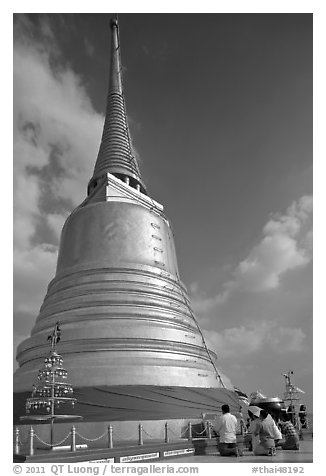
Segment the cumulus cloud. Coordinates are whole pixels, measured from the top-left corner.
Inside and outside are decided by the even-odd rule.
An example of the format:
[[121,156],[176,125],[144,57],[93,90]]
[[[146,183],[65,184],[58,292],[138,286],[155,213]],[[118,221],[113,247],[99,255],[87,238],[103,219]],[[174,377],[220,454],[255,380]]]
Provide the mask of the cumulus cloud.
[[34,322],[48,285],[55,272],[58,240],[64,220],[70,211],[84,199],[87,182],[90,178],[95,161],[104,119],[94,110],[81,79],[62,59],[48,20],[46,16],[41,17],[37,25],[31,23],[25,15],[15,15],[13,70],[14,76],[14,285],[14,330],[16,340],[26,333],[26,327],[21,321],[22,314],[27,320],[29,315]]
[[50,227],[51,227],[55,234],[57,241],[59,242],[60,237],[63,226],[65,219],[68,215],[69,214],[65,215],[56,213],[52,213],[47,216],[47,220]]
[[[311,248],[309,244],[312,232],[311,228],[312,196],[304,196],[299,201],[292,204],[284,215],[277,214],[270,219],[263,228],[263,237],[258,245],[254,246],[248,257],[240,263],[235,271],[235,282],[241,287],[250,291],[264,291],[277,288],[280,284],[281,277],[287,272],[306,265],[311,261]],[[305,227],[310,225],[308,231]]]
[[65,69],[59,71],[54,71],[51,65],[50,54],[42,53],[23,44],[17,43],[14,49],[14,115],[15,163],[20,171],[29,175],[47,165],[54,150],[59,164],[65,173],[61,181],[54,181],[51,190],[55,197],[69,198],[76,205],[82,198],[81,182],[86,184],[91,174],[99,143],[102,119],[92,108],[90,101],[80,79],[71,70]]
[[191,286],[192,290],[192,306],[195,311],[199,313],[204,313],[211,310],[224,303],[228,300],[231,291],[234,286],[234,282],[229,282],[224,284],[224,289],[221,293],[211,296],[206,296],[202,295],[200,290],[198,288],[195,292],[193,286]]
[[270,349],[279,353],[296,352],[302,352],[305,336],[301,328],[280,327],[275,323],[264,321],[258,323],[252,323],[247,326],[242,326],[226,329],[221,332],[217,332],[213,330],[203,332],[212,349],[216,349],[217,354],[223,356],[223,359],[238,359],[262,350],[266,351]]
[[[282,279],[286,274],[306,267],[312,258],[312,197],[304,196],[292,203],[284,213],[273,214],[263,227],[261,235],[245,259],[238,264],[231,273],[231,279],[225,282],[220,292],[209,296],[202,295],[199,283],[194,283],[190,288],[192,296],[192,305],[197,314],[209,347],[215,350],[218,356],[231,363],[240,359],[244,362],[252,356],[257,358],[261,352],[278,355],[303,352],[308,345],[306,324],[308,320],[304,316],[308,309],[306,305],[300,313],[296,308],[296,291],[292,290],[288,299],[281,298],[275,306],[275,291],[279,291],[278,296],[282,295]],[[293,314],[299,314],[295,316],[295,325],[292,318]]]
[[44,297],[49,280],[52,278],[55,270],[57,250],[54,246],[44,244],[33,246],[25,250],[16,249],[14,255],[14,312],[23,312],[32,314],[36,316]]
[[274,213],[264,226],[258,244],[254,245],[247,257],[236,266],[229,281],[225,282],[220,292],[211,296],[205,296],[201,294],[198,284],[191,286],[193,309],[199,313],[207,313],[225,303],[235,291],[259,293],[275,289],[280,286],[282,277],[287,273],[305,266],[312,260],[312,196],[304,196],[290,205],[284,214]]

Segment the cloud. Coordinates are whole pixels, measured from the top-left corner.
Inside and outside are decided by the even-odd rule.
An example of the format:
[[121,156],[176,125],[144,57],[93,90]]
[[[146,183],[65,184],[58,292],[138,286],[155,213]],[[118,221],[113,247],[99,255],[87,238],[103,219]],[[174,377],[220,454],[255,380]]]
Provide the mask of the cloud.
[[235,285],[231,282],[224,284],[224,291],[214,296],[206,297],[201,295],[199,290],[194,291],[193,285],[191,286],[192,292],[192,306],[195,312],[204,313],[211,310],[215,308],[219,305],[225,303],[229,297],[231,291],[234,286]]
[[62,215],[63,214],[57,214],[53,213],[48,215],[47,218],[48,223],[52,230],[53,230],[58,241],[59,242],[60,237],[64,222],[67,217]]
[[311,278],[309,273],[302,273],[292,281],[294,288],[288,287],[284,292],[281,285],[284,277],[295,270],[305,269],[312,258],[312,197],[304,196],[292,203],[284,214],[274,213],[263,227],[261,235],[246,257],[231,272],[231,279],[225,281],[219,293],[204,296],[198,283],[193,283],[190,288],[193,306],[209,347],[215,350],[219,357],[228,362],[230,374],[232,362],[249,363],[250,358],[259,359],[261,355],[296,355],[308,348],[311,342],[310,333],[311,320],[306,318],[311,314],[311,294],[309,285],[304,287]]
[[62,225],[69,212],[84,199],[87,183],[91,175],[98,149],[103,121],[103,117],[95,112],[81,79],[63,60],[51,29],[51,25],[48,17],[40,16],[37,24],[32,24],[25,15],[15,15],[13,70],[14,76],[14,286],[14,340],[26,336],[26,320],[34,322],[45,294],[47,285],[54,275],[57,256],[57,246]]
[[281,283],[281,279],[289,272],[306,266],[312,260],[312,196],[303,196],[298,201],[291,203],[285,214],[275,213],[263,227],[262,236],[258,244],[254,245],[247,257],[236,266],[229,281],[225,282],[220,292],[212,296],[204,296],[200,291],[198,283],[189,287],[192,291],[192,304],[195,311],[201,313],[206,313],[225,303],[235,291],[254,293],[259,293],[277,289]]
[[58,164],[62,169],[63,173],[58,182],[54,176],[50,182],[53,186],[51,190],[55,196],[69,199],[76,205],[84,196],[79,184],[86,184],[91,175],[99,144],[103,118],[94,111],[89,98],[80,78],[70,69],[60,62],[57,51],[57,46],[52,50],[49,44],[47,49],[38,43],[24,40],[20,35],[14,44],[14,113],[15,165],[18,173],[28,174],[28,165],[39,171],[49,163],[51,155],[55,151]]
[[211,348],[215,349],[218,356],[221,355],[225,359],[232,359],[239,360],[239,358],[264,350],[266,353],[268,349],[279,353],[298,352],[302,352],[305,335],[301,328],[280,327],[275,323],[264,321],[259,323],[250,323],[252,325],[229,328],[219,332],[212,330],[208,331],[204,331],[206,341],[210,343]]
[[277,214],[267,222],[263,229],[263,237],[259,244],[254,246],[248,257],[239,264],[235,271],[235,281],[237,285],[247,290],[257,292],[264,291],[277,288],[280,284],[281,277],[287,272],[306,265],[311,261],[311,238],[312,232],[311,228],[306,229],[307,224],[311,226],[312,202],[312,197],[308,196],[304,196],[299,201],[292,204],[284,215]]
[[307,264],[310,260],[304,250],[298,248],[295,240],[288,236],[280,233],[279,235],[265,236],[258,246],[254,247],[251,253],[245,260],[240,263],[235,272],[236,280],[237,284],[249,291],[259,292],[279,287],[281,277],[287,272],[296,268]]
[[44,244],[31,247],[25,250],[15,250],[14,257],[14,311],[19,312],[24,312],[37,315],[39,309],[45,294],[47,286],[50,280],[54,276],[57,254],[57,247]]

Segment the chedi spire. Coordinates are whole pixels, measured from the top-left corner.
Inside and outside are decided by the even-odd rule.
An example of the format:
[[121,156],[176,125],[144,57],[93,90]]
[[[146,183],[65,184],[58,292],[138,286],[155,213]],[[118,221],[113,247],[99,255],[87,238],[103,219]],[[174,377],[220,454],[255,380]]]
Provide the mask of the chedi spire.
[[120,51],[120,42],[118,20],[117,15],[111,21],[111,64],[109,82],[105,120],[101,143],[92,178],[89,184],[88,191],[90,194],[105,173],[109,172],[134,187],[146,193],[145,187],[142,181],[138,164],[133,151],[127,119],[122,80],[122,69]]

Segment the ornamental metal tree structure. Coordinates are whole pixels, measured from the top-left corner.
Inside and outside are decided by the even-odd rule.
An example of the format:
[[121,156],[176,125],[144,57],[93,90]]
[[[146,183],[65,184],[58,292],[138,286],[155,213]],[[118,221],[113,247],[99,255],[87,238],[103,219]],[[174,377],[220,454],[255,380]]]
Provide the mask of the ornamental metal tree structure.
[[62,410],[68,405],[73,408],[77,400],[73,396],[73,389],[71,384],[66,381],[67,377],[67,371],[63,366],[63,359],[61,355],[56,352],[56,344],[60,341],[61,333],[59,322],[57,322],[53,331],[48,337],[51,347],[49,354],[45,357],[43,366],[38,373],[38,381],[33,386],[32,396],[26,400],[26,415],[21,417],[21,420],[50,421],[51,425],[51,449],[53,446],[53,438],[54,422],[81,419],[82,417],[71,414],[63,414]]

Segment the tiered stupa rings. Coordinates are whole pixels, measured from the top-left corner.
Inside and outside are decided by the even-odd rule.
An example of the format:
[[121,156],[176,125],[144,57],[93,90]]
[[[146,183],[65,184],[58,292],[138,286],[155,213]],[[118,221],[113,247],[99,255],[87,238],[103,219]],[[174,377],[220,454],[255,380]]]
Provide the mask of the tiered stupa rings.
[[48,291],[30,338],[19,346],[17,357],[21,367],[17,374],[17,386],[26,389],[40,364],[46,345],[44,338],[56,321],[60,321],[65,336],[60,343],[60,351],[65,357],[65,363],[74,386],[134,384],[143,385],[173,385],[201,387],[221,386],[211,361],[217,359],[213,352],[208,354],[190,308],[189,299],[179,277],[173,237],[170,226],[156,202],[132,189],[111,175],[108,179],[108,189],[128,191],[130,196],[123,201],[110,198],[105,202],[91,202],[76,210],[68,219],[63,229],[56,276],[49,286]]

